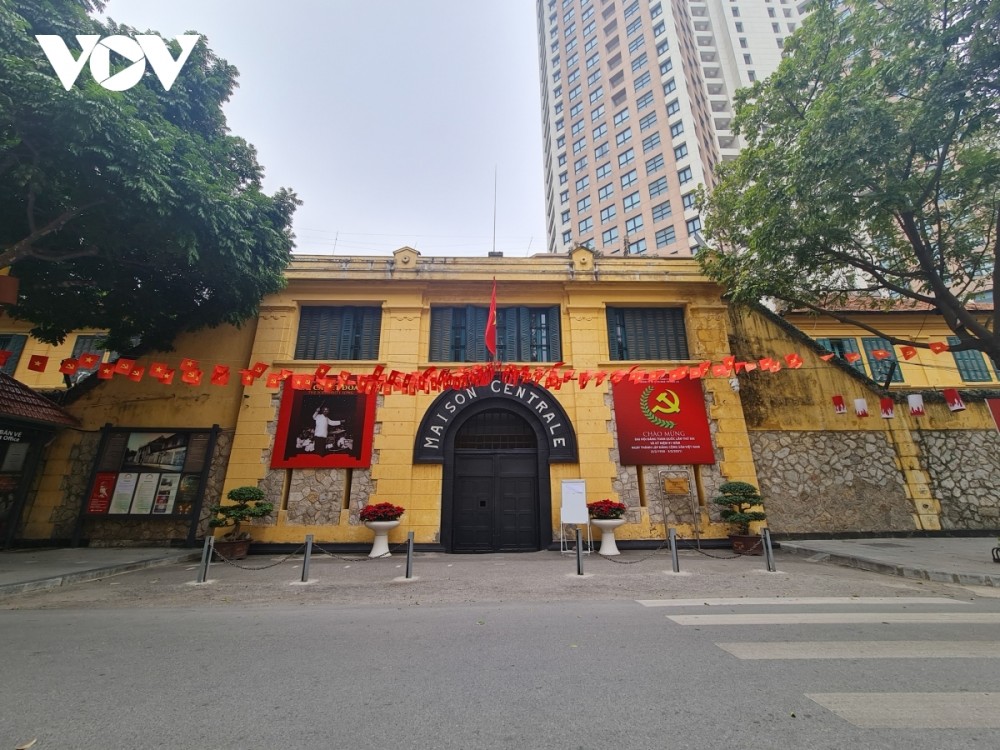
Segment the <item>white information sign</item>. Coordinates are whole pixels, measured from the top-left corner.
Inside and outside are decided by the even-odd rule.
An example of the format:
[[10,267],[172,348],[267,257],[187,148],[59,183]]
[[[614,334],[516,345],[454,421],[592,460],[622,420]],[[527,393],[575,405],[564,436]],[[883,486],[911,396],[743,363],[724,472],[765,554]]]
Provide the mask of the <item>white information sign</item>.
[[588,511],[586,505],[586,497],[585,480],[562,480],[561,517],[561,524],[587,524],[589,520]]

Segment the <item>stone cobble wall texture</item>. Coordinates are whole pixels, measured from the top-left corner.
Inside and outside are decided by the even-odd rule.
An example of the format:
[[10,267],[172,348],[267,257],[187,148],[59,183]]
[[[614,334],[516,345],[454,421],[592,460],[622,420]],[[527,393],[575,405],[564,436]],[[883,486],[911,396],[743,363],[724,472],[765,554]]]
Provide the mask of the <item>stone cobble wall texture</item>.
[[860,432],[750,431],[750,437],[769,528],[775,533],[814,533],[906,531],[914,529],[913,510],[891,445],[883,432]]
[[979,430],[938,430],[934,431],[914,431],[913,435],[921,450],[921,459],[930,476],[932,495],[939,500],[941,507],[941,528],[954,530],[985,529],[994,530],[1000,528],[1000,432]]

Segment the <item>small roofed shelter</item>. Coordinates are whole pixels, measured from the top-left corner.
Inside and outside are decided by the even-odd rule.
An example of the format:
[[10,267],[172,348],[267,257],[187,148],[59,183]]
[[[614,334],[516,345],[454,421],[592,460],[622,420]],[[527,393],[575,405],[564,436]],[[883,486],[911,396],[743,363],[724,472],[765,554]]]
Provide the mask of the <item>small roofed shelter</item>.
[[4,549],[10,547],[16,536],[23,510],[46,446],[56,432],[67,427],[78,427],[80,423],[75,418],[50,399],[5,374],[0,373],[0,542]]

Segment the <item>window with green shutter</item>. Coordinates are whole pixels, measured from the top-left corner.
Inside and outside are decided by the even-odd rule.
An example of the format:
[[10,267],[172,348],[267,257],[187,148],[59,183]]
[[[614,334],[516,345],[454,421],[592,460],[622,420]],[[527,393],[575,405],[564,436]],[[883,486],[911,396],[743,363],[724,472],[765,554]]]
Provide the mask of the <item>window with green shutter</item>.
[[[852,337],[846,337],[844,338],[817,338],[816,342],[828,351],[833,353],[856,369],[861,374],[867,376],[863,361],[860,356],[860,353],[856,339]],[[854,362],[848,362],[847,354],[858,354],[859,356]]]
[[0,334],[0,351],[9,351],[10,354],[6,362],[0,370],[3,374],[13,377],[20,358],[27,340],[27,336],[22,334]]
[[323,361],[340,360],[378,360],[379,342],[381,324],[381,308],[357,306],[306,306],[301,308],[294,359]]
[[687,360],[689,356],[683,310],[678,308],[628,308],[608,307],[606,311],[610,358],[615,361],[624,360]]
[[[903,376],[892,344],[886,339],[879,337],[863,337],[862,342],[873,380],[880,383],[884,383],[891,368],[893,373],[891,383],[903,382]],[[889,352],[890,357],[883,359],[877,359],[872,352],[883,350]],[[895,368],[892,367],[895,362]]]
[[[555,362],[561,359],[560,315],[558,306],[542,307],[503,307],[497,309],[496,341],[498,360],[505,362]],[[470,305],[461,307],[434,307],[431,311],[431,327],[430,362],[489,362],[489,353],[485,346],[485,336],[488,308]]]
[[[976,350],[967,350],[963,351],[952,351],[955,363],[963,382],[990,382],[992,379],[982,353]],[[958,337],[948,337],[947,341],[950,346],[958,346],[961,342]]]

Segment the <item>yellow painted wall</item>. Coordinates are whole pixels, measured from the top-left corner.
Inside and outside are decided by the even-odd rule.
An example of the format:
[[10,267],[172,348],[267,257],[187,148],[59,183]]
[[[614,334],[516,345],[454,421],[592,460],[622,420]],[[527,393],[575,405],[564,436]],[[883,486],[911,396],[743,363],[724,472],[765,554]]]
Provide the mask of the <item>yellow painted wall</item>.
[[[487,304],[495,277],[499,306],[560,304],[562,355],[565,368],[612,371],[636,364],[649,369],[673,367],[728,355],[725,310],[718,287],[701,277],[694,260],[595,258],[588,250],[576,250],[570,257],[545,255],[526,259],[422,258],[412,250],[400,249],[392,259],[299,257],[289,270],[286,290],[265,300],[250,361],[265,361],[298,372],[312,372],[318,363],[293,360],[300,304],[381,304],[383,312],[379,362],[331,362],[332,370],[370,373],[377,364],[404,372],[450,364],[430,361],[430,310],[432,305]],[[413,465],[412,456],[417,427],[436,395],[385,395],[375,417],[378,427],[373,446],[378,460],[371,469],[377,490],[368,502],[390,502],[407,508],[400,526],[391,533],[390,541],[401,541],[412,530],[418,543],[438,542],[441,524],[442,465]],[[574,424],[579,448],[579,464],[551,464],[550,472],[554,538],[558,538],[558,506],[562,479],[586,479],[589,502],[611,496],[638,508],[639,498],[617,498],[612,487],[617,471],[612,434],[613,426],[606,383],[581,389],[571,382],[553,393]],[[683,362],[616,362],[609,359],[605,305],[685,307],[691,359]],[[240,417],[225,489],[263,481],[268,472],[259,437],[273,429],[275,410],[270,393],[259,384],[247,390],[248,399]],[[722,455],[721,469],[727,478],[754,482],[756,478],[738,395],[723,381],[706,385],[714,400],[710,416],[721,425],[717,441]],[[289,524],[279,511],[276,524],[255,528],[255,537],[263,541],[296,543],[310,533],[329,541],[369,541],[371,532],[341,512],[339,525],[318,527]],[[620,539],[665,534],[662,524],[650,525],[645,507],[639,512],[644,522],[619,529]]]

